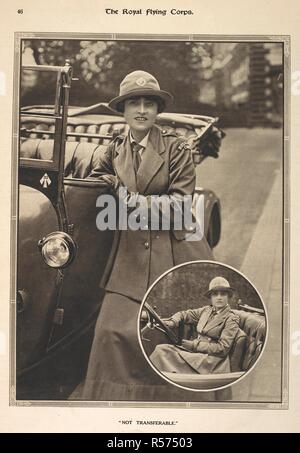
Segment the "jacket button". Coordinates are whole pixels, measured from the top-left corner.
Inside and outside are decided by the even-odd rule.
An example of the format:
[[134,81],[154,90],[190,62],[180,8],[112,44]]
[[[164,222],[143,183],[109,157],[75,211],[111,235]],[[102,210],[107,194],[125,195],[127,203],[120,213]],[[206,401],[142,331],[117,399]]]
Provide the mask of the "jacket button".
[[144,244],[146,249],[149,249],[150,245],[149,242],[145,242]]

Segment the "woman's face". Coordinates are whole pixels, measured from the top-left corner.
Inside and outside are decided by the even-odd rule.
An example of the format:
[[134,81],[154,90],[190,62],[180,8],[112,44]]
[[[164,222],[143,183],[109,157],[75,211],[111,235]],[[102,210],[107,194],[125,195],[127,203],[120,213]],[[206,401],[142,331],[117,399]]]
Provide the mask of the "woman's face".
[[154,125],[158,112],[158,107],[157,102],[149,98],[145,97],[133,97],[125,100],[124,107],[124,117],[130,128],[133,135],[137,140],[141,140],[148,132],[150,128]]
[[228,292],[223,290],[219,290],[217,291],[213,291],[211,294],[211,300],[213,307],[214,307],[218,310],[223,308],[224,307],[228,304]]

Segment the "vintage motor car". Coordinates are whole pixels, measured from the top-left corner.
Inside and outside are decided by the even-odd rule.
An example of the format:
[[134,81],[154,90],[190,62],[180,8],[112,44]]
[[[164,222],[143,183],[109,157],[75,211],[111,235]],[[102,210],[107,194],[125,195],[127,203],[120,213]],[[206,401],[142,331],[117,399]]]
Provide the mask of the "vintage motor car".
[[[94,326],[104,293],[99,284],[101,277],[112,262],[114,231],[99,231],[96,227],[97,197],[108,189],[95,180],[87,178],[114,135],[126,132],[125,119],[102,103],[87,108],[68,107],[72,76],[72,68],[67,63],[64,67],[52,66],[22,66],[22,76],[36,78],[46,74],[54,78],[54,89],[52,102],[46,105],[20,105],[20,120],[18,226],[16,317],[16,400],[49,400],[66,399],[85,375]],[[163,113],[158,116],[157,124],[164,129],[170,129],[186,137],[191,146],[195,165],[200,164],[207,155],[214,154],[219,150],[201,151],[202,142],[210,133],[215,120],[211,117],[173,113]],[[211,249],[219,243],[221,227],[220,200],[211,190],[197,187],[195,194],[205,196],[205,234]]]
[[[261,354],[266,340],[267,332],[266,314],[264,310],[247,304],[239,303],[233,311],[239,316],[239,329],[229,353],[230,366],[231,372],[225,373],[208,374],[186,373],[177,373],[165,372],[158,370],[168,381],[188,389],[201,390],[219,389],[229,385],[240,379],[249,371],[253,368]],[[165,324],[163,316],[166,316],[166,307],[158,315],[157,307],[154,307],[146,301],[142,308],[143,316],[140,317],[140,336],[143,349],[146,357],[150,357],[155,348],[159,344],[173,344],[180,347],[183,339],[190,340],[194,340],[197,336],[196,326],[192,325],[187,326],[182,323],[175,329],[171,329]],[[189,301],[183,301],[181,305],[177,310],[185,310],[189,308]]]

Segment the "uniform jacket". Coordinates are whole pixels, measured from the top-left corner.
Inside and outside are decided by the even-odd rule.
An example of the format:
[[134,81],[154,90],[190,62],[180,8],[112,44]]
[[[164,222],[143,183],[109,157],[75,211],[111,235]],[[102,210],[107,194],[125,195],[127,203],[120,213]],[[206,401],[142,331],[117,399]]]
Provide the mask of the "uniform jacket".
[[[140,197],[146,197],[147,201],[150,195],[165,195],[169,197],[180,197],[193,194],[195,187],[195,170],[190,150],[184,139],[172,133],[162,133],[158,126],[152,126],[146,148],[143,152],[142,160],[136,176],[134,169],[129,136],[120,136],[108,147],[99,164],[91,173],[90,177],[97,178],[104,174],[113,174],[117,175],[121,183],[129,192],[138,192]],[[150,284],[164,272],[175,265],[188,261],[200,259],[213,259],[212,253],[205,238],[197,241],[186,241],[188,231],[183,231],[149,230],[121,230],[116,235],[113,256],[102,284],[108,291],[118,293],[140,301],[143,297]]]
[[177,313],[170,318],[178,325],[181,320],[186,324],[192,324],[196,326],[198,336],[193,342],[193,352],[178,350],[181,357],[194,369],[201,374],[212,373],[223,373],[230,372],[230,366],[229,353],[235,338],[239,329],[239,317],[231,310],[229,306],[225,307],[222,311],[212,317],[213,306],[207,306],[197,309],[192,309]]

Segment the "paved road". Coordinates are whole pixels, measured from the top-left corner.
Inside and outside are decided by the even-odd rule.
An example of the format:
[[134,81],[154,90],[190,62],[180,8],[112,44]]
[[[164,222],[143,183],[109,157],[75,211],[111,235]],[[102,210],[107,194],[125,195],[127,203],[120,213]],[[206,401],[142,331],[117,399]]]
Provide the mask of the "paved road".
[[268,129],[232,129],[228,131],[218,160],[208,159],[197,168],[197,184],[214,190],[221,199],[222,209],[222,238],[215,250],[215,258],[238,269],[246,275],[259,291],[267,307],[269,330],[266,348],[256,368],[243,380],[232,387],[234,401],[267,401],[278,402],[281,398],[281,387],[282,339],[281,335],[282,325],[282,171],[282,139],[280,130]]
[[220,243],[215,250],[215,258],[239,269],[244,258],[276,176],[280,170],[282,157],[281,140],[281,130],[273,129],[228,129],[218,159],[207,158],[197,169],[197,184],[211,189],[220,197],[222,208],[222,237]]

